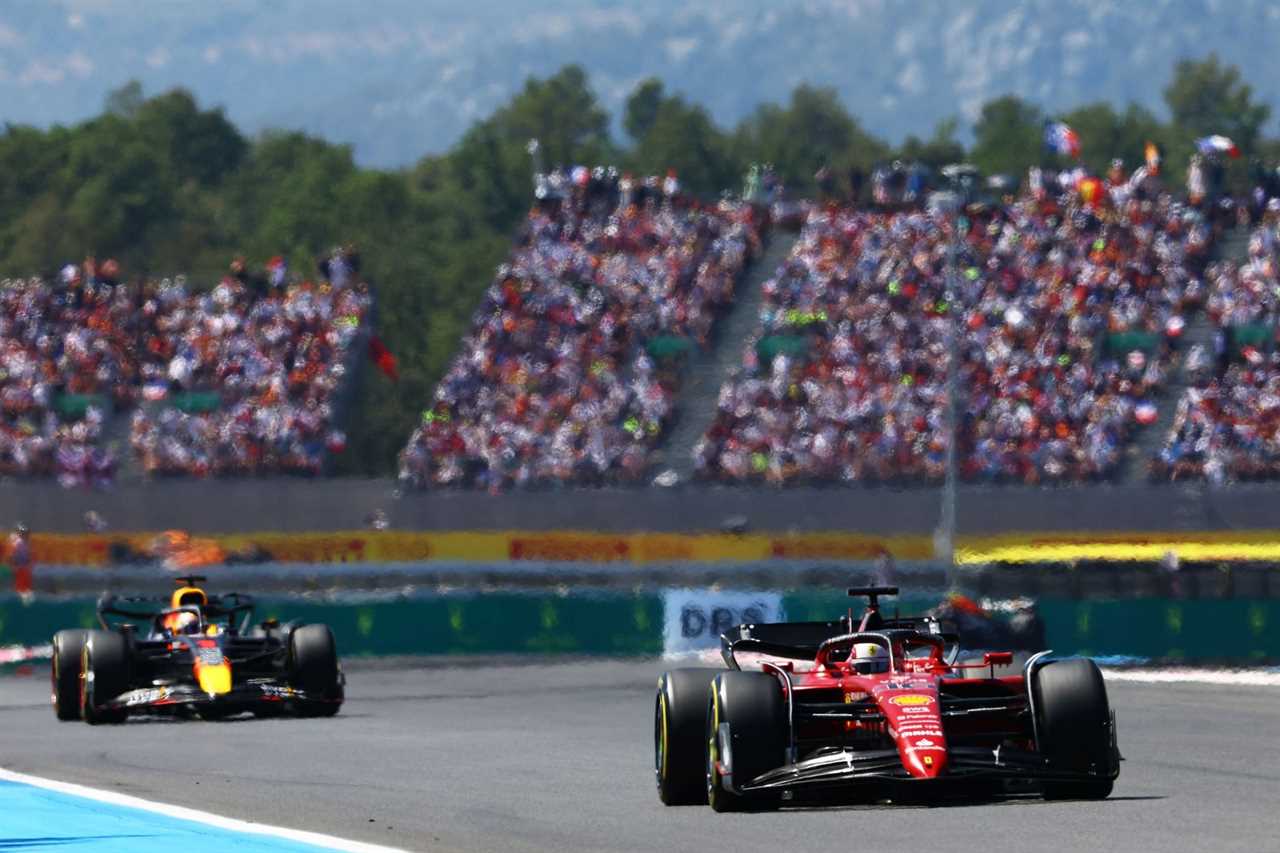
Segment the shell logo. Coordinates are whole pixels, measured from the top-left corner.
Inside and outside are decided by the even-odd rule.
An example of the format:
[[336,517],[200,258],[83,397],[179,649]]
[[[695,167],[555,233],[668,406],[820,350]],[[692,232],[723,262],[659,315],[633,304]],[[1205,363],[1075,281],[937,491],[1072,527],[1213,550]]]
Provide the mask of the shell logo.
[[889,701],[893,704],[902,707],[916,707],[930,704],[934,700],[930,696],[918,694],[906,694],[892,697]]

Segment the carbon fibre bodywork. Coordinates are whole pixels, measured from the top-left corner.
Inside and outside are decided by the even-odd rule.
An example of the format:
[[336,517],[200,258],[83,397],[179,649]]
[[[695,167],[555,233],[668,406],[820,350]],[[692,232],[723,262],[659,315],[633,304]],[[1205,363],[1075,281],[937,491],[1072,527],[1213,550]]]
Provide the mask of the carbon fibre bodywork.
[[[326,716],[334,713],[344,700],[345,678],[338,663],[331,632],[323,626],[306,626],[269,620],[253,623],[254,602],[249,596],[234,593],[203,598],[203,604],[166,607],[164,599],[104,596],[97,605],[101,631],[87,632],[80,667],[80,716],[87,720],[119,720],[130,715],[196,715],[212,719],[249,711],[263,716],[292,713],[304,716]],[[316,652],[298,648],[296,633],[318,643],[318,664],[301,659],[307,654],[317,659]],[[138,623],[146,624],[145,634],[138,630]]]
[[[1089,660],[1052,660],[1046,651],[1031,656],[1017,674],[995,674],[1014,662],[1011,652],[984,652],[979,659],[962,662],[957,636],[944,633],[934,617],[882,618],[875,596],[896,593],[894,588],[851,589],[849,594],[870,595],[868,610],[855,629],[852,616],[833,621],[740,625],[722,634],[721,653],[728,674],[711,677],[705,744],[708,794],[712,805],[723,810],[724,801],[788,801],[837,792],[895,798],[909,790],[913,796],[946,791],[983,793],[1038,789],[1047,796],[1107,796],[1120,770],[1114,715],[1108,707],[1100,674]],[[871,665],[854,659],[852,651],[857,644],[873,644],[888,651],[888,660]],[[779,731],[786,735],[777,752],[761,753],[762,733]],[[659,712],[669,714],[672,696],[659,696]],[[734,729],[740,720],[752,734],[748,739]],[[767,675],[777,682],[772,691],[758,681]],[[1044,703],[1053,703],[1055,714],[1046,715]],[[659,767],[659,792],[665,784]]]
[[[346,679],[340,673],[337,692],[313,694],[291,683],[287,640],[277,636],[242,637],[224,634],[214,637],[142,640],[131,643],[130,666],[130,688],[114,697],[97,697],[98,706],[105,709],[122,709],[131,714],[147,713],[165,715],[193,711],[205,716],[223,716],[248,711],[264,713],[292,711],[297,703],[342,703]],[[230,670],[229,689],[216,691],[202,689],[196,667],[224,665]]]

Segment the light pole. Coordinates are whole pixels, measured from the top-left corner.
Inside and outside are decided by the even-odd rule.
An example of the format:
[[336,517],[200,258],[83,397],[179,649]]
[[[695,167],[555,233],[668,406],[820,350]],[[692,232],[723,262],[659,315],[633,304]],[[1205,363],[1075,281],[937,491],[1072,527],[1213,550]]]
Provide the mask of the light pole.
[[535,189],[535,194],[540,187],[541,179],[543,174],[540,141],[536,138],[530,138],[526,145],[526,151],[530,156],[532,161],[533,175],[533,181]]
[[967,219],[954,210],[952,216],[953,234],[948,246],[946,270],[946,298],[948,309],[946,396],[945,427],[948,437],[946,449],[944,483],[942,493],[940,519],[934,535],[934,557],[945,562],[948,589],[956,588],[955,562],[956,511],[958,474],[958,437],[959,433],[958,414],[960,330],[959,325],[964,315],[960,309],[962,301],[956,273],[957,254],[961,228],[967,227]]

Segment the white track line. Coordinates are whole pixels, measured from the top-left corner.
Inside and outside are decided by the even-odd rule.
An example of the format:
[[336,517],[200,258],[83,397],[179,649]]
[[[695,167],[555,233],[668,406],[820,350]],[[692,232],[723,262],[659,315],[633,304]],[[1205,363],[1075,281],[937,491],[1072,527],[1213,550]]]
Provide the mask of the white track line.
[[1280,687],[1280,671],[1273,669],[1225,670],[1194,669],[1190,668],[1152,669],[1121,669],[1103,668],[1106,680],[1148,683],[1196,683],[1216,685]]
[[29,647],[20,645],[0,646],[0,664],[14,663],[40,659],[50,659],[52,655],[52,646],[48,645]]
[[344,839],[329,835],[234,819],[194,809],[155,802],[132,796],[15,772],[0,767],[0,780],[14,782],[113,805],[148,811],[174,818],[203,824],[227,830],[283,839],[349,853],[406,853],[402,849]]

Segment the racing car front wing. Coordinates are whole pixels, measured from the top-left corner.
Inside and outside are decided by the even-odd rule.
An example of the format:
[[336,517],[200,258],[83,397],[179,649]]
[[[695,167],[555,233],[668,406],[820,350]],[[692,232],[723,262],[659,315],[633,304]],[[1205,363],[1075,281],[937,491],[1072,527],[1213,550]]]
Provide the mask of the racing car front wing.
[[143,713],[149,710],[162,710],[176,706],[195,705],[251,708],[265,704],[288,702],[324,703],[341,702],[341,698],[315,695],[273,679],[255,679],[236,686],[224,693],[208,693],[191,684],[184,683],[132,689],[104,703],[103,709],[118,709]]
[[[845,786],[862,782],[915,782],[923,785],[933,780],[915,780],[907,771],[897,750],[854,750],[832,748],[800,761],[771,770],[738,787],[740,793],[764,792],[804,787]],[[948,751],[948,774],[937,779],[982,779],[1040,781],[1078,781],[1115,779],[1119,773],[1120,754],[1113,749],[1109,765],[1086,772],[1055,767],[1045,756],[1037,753],[1006,748],[954,747]]]

